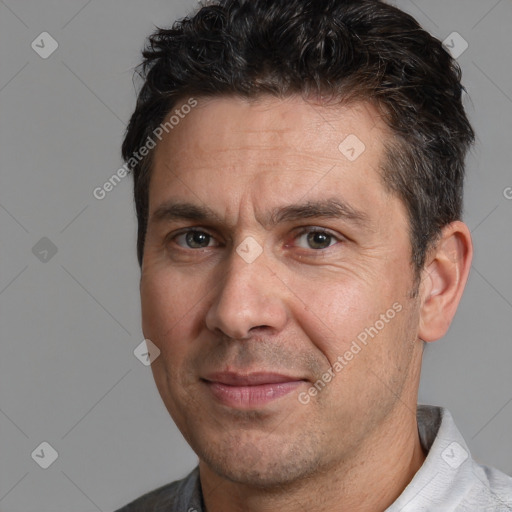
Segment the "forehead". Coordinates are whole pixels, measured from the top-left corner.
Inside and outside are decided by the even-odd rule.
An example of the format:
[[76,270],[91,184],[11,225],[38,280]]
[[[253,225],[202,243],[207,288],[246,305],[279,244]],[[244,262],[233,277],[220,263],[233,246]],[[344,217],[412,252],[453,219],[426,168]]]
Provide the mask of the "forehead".
[[[325,104],[306,100],[298,96],[291,96],[283,99],[265,95],[252,99],[233,97],[198,98],[196,107],[178,120],[178,124],[170,128],[156,150],[155,161],[160,157],[178,160],[184,152],[188,158],[218,157],[231,150],[230,158],[235,157],[253,149],[257,151],[265,150],[268,155],[300,151],[304,157],[338,159],[343,155],[349,159],[356,157],[363,149],[373,155],[379,151],[384,140],[390,136],[389,131],[376,108],[368,103],[358,102],[347,104]],[[343,141],[347,141],[346,147],[339,147]],[[353,146],[356,155],[349,153]],[[180,110],[179,104],[173,111]]]
[[228,202],[236,202],[236,195],[252,193],[258,195],[258,204],[271,203],[296,202],[306,195],[315,200],[329,192],[338,191],[343,195],[350,195],[360,206],[367,201],[380,202],[385,192],[380,175],[380,168],[384,158],[384,143],[390,136],[387,127],[374,107],[366,103],[354,103],[347,105],[323,105],[294,96],[284,99],[266,97],[250,100],[235,97],[197,98],[197,105],[166,133],[155,149],[150,187],[150,211],[154,211],[171,193],[206,204],[223,197]]

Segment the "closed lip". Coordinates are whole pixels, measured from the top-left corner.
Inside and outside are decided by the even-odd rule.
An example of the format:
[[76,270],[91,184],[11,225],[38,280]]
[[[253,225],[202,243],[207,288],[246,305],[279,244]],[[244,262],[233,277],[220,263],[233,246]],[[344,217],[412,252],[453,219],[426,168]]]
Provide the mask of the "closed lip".
[[211,373],[202,379],[204,380],[230,386],[255,386],[269,384],[275,384],[289,382],[304,381],[305,379],[298,377],[269,372],[256,372],[248,373],[226,372],[219,372],[215,373]]

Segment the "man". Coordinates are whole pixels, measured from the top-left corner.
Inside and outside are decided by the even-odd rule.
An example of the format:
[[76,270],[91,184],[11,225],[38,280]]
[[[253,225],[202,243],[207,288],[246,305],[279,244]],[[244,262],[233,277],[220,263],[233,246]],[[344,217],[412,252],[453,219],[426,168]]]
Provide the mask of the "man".
[[199,458],[199,465],[189,476],[143,496],[120,511],[258,512],[271,511],[512,511],[512,478],[474,462],[447,409],[416,405],[423,346],[445,335],[461,298],[471,264],[472,247],[469,229],[460,221],[465,153],[475,137],[461,105],[460,69],[440,44],[405,13],[378,0],[221,0],[153,35],[144,53],[143,86],[123,144],[123,156],[133,171],[137,212],[143,333],[161,353],[151,364],[156,385],[171,416]]

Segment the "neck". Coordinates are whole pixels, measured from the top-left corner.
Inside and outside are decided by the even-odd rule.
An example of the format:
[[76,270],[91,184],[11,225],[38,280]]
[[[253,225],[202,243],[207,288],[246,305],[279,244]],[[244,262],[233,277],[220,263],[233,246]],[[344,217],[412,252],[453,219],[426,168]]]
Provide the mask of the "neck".
[[400,402],[396,407],[399,411],[390,415],[374,430],[378,431],[362,442],[353,454],[338,461],[335,466],[321,470],[307,478],[283,487],[269,489],[255,488],[248,485],[229,481],[211,470],[202,460],[199,465],[201,484],[207,512],[267,512],[271,511],[290,512],[300,509],[316,512],[332,511],[369,512],[382,512],[395,501],[412,479],[423,463],[426,455],[421,445],[418,433],[415,404],[410,408]]

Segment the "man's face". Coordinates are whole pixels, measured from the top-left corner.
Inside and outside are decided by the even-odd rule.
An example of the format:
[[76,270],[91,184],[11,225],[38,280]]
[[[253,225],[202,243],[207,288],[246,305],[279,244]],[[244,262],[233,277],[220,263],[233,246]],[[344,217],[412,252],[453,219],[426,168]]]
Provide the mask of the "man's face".
[[202,100],[156,147],[149,194],[149,217],[141,280],[143,332],[162,352],[152,365],[155,382],[166,406],[185,438],[209,469],[233,481],[262,485],[281,484],[362,456],[360,451],[378,441],[381,429],[414,413],[422,344],[417,338],[418,302],[411,298],[413,275],[407,215],[402,202],[384,188],[379,174],[389,133],[376,111],[366,104],[322,108],[295,97],[284,100],[266,97],[252,103],[231,97]]

